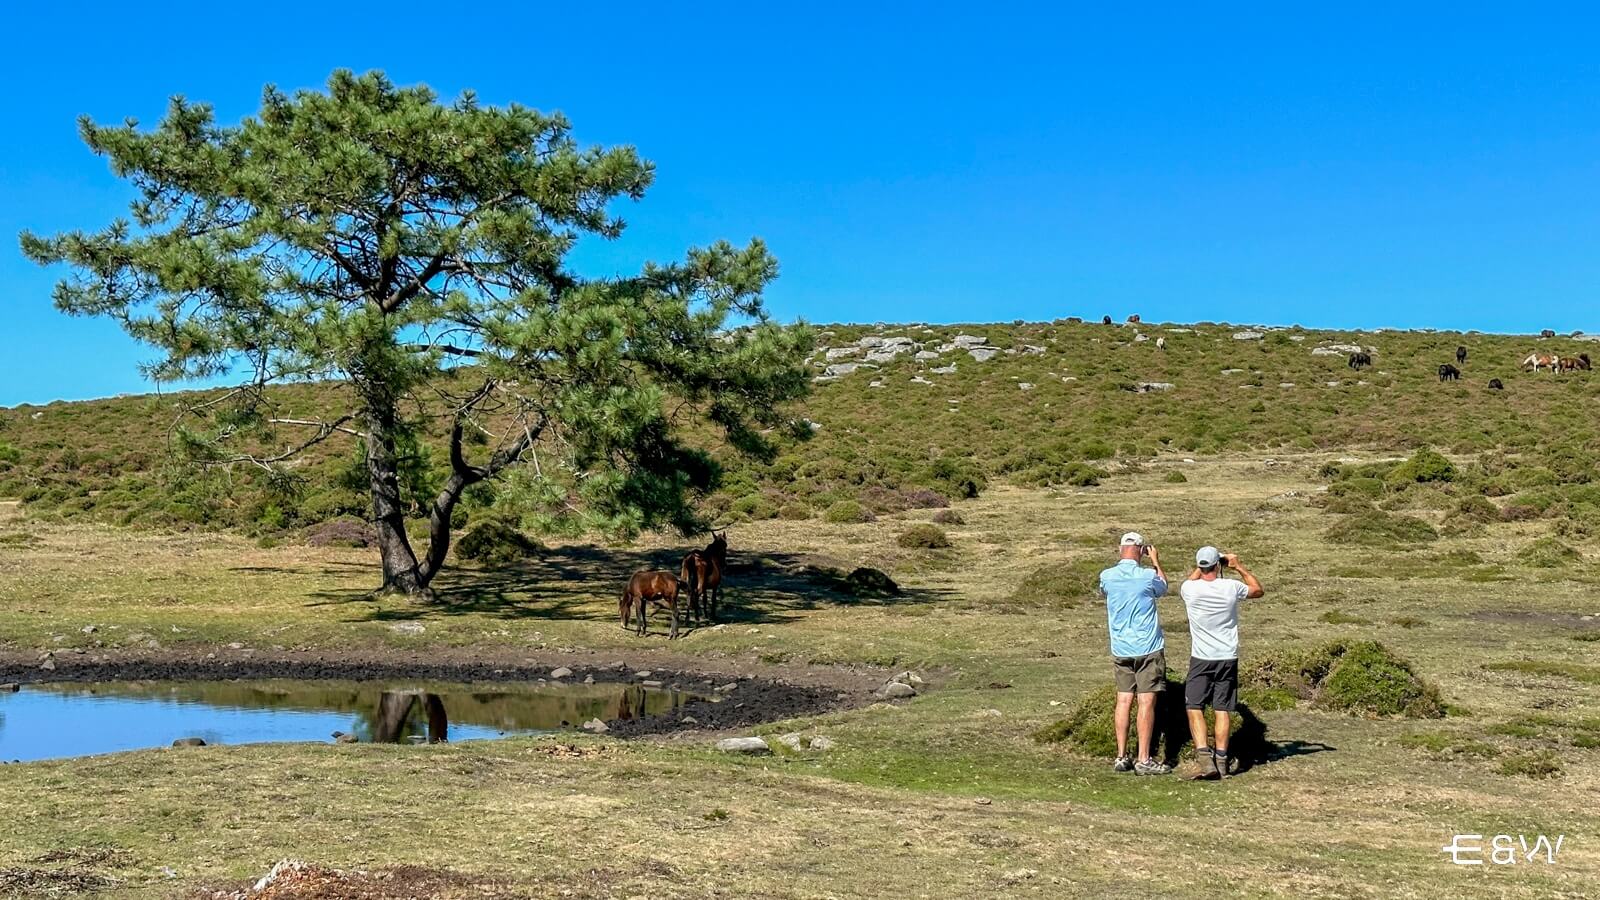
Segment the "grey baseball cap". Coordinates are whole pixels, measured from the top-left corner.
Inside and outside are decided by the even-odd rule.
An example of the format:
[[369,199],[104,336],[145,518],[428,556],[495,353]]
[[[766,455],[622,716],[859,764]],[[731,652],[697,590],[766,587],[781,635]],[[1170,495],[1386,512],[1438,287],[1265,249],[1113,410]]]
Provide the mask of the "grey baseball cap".
[[1216,548],[1211,546],[1204,546],[1197,551],[1196,556],[1196,564],[1202,568],[1211,568],[1217,566],[1221,559],[1220,551]]

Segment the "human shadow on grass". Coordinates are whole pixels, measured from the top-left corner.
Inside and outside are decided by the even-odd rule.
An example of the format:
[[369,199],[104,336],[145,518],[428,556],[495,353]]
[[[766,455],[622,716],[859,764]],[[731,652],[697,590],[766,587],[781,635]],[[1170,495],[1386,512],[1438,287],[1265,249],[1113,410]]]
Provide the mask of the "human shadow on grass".
[[[437,601],[394,607],[372,606],[373,593],[360,590],[332,590],[315,593],[309,606],[349,606],[357,612],[352,621],[395,621],[477,615],[506,620],[542,619],[557,620],[618,621],[617,600],[629,576],[638,571],[659,569],[677,573],[685,549],[665,549],[641,551],[581,545],[547,549],[520,562],[496,567],[451,567],[440,573],[433,585]],[[808,611],[835,606],[856,605],[898,606],[931,603],[953,598],[953,591],[903,588],[896,595],[866,600],[843,592],[839,575],[805,554],[779,552],[748,560],[735,553],[730,558],[717,611],[717,624],[779,624],[798,619]],[[680,629],[688,625],[687,597],[680,597]],[[668,627],[665,613],[652,616],[651,629]]]

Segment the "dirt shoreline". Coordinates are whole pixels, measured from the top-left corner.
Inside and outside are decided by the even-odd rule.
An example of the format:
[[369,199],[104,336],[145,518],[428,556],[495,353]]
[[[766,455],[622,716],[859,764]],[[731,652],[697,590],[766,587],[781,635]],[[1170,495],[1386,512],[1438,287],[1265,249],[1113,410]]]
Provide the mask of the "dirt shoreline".
[[[203,647],[150,653],[111,651],[55,651],[48,654],[0,653],[0,683],[32,684],[66,682],[259,680],[271,679],[368,681],[515,682],[576,683],[591,676],[596,683],[636,684],[645,681],[702,695],[667,714],[608,722],[609,734],[620,737],[719,732],[873,703],[885,674],[843,667],[771,666],[734,659],[706,659],[658,652],[607,654],[599,651],[547,652],[496,658],[461,648],[371,654],[358,652],[336,658],[324,651],[295,652]],[[550,679],[549,673],[563,666],[572,672],[563,679]],[[715,689],[731,684],[737,686],[720,692]],[[43,667],[47,657],[54,668]]]

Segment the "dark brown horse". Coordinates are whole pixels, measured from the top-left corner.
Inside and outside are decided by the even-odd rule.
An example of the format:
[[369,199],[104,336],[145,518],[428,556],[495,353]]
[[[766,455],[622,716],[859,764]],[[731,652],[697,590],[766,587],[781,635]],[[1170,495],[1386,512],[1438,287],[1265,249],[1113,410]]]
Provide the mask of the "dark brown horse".
[[647,633],[650,605],[667,606],[671,615],[671,627],[669,639],[675,639],[678,635],[678,599],[680,587],[678,579],[668,571],[639,571],[631,576],[619,600],[619,613],[623,627],[628,628],[630,624],[630,614],[636,610],[638,615],[637,634],[642,636]]
[[691,551],[683,558],[680,576],[689,595],[689,605],[691,613],[698,622],[703,612],[707,620],[715,622],[717,605],[720,601],[720,588],[723,575],[726,569],[727,547],[726,532],[712,531],[713,540],[705,549]]

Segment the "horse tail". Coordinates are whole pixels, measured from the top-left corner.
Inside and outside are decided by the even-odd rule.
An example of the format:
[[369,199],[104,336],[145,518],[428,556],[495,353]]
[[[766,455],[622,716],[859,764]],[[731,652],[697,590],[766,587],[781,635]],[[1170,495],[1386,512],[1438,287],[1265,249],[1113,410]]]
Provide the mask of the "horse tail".
[[619,602],[619,610],[622,626],[626,629],[629,625],[631,617],[632,605],[630,594],[630,587],[625,587],[622,592]]

